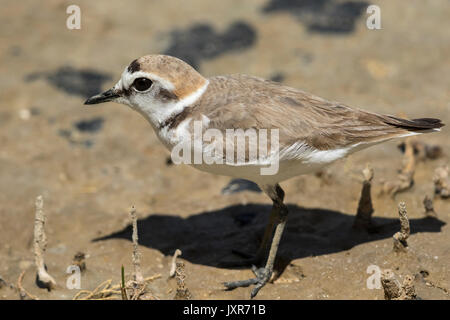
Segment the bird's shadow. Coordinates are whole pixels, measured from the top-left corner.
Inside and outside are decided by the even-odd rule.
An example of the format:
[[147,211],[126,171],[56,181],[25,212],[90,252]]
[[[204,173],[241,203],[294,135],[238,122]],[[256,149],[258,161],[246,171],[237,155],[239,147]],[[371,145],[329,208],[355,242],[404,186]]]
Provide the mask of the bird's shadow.
[[[236,259],[232,252],[235,248],[252,254],[257,251],[272,206],[256,204],[230,206],[217,210],[192,215],[185,219],[178,216],[163,214],[152,214],[145,218],[138,221],[139,243],[147,247],[156,249],[165,255],[171,255],[179,248],[182,252],[182,257],[193,263],[211,266],[221,266],[224,261]],[[299,258],[334,253],[349,249],[359,244],[391,237],[400,229],[399,219],[395,217],[391,218],[373,218],[373,222],[376,227],[369,232],[364,230],[356,230],[352,228],[355,216],[331,210],[304,208],[289,204],[289,215],[286,229],[281,242],[279,252],[287,262]],[[422,232],[440,232],[445,223],[439,219],[423,217],[410,220],[411,234]],[[131,241],[132,228],[131,224],[123,229],[92,241],[104,241],[110,239],[127,239]]]

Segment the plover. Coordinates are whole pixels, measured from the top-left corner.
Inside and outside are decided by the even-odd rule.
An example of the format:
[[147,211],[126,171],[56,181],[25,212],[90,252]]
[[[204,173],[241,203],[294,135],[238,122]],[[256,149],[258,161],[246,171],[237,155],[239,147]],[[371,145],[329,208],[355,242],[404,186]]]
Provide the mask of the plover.
[[[365,148],[391,139],[440,130],[443,125],[439,119],[425,118],[408,120],[389,115],[384,115],[353,108],[337,102],[331,102],[317,96],[278,83],[247,75],[225,75],[206,78],[180,59],[163,55],[147,55],[135,60],[125,68],[120,79],[113,88],[88,99],[85,103],[89,105],[112,101],[127,105],[137,111],[147,119],[162,142],[170,151],[194,135],[194,123],[201,123],[203,132],[212,129],[226,137],[226,130],[233,129],[277,130],[278,148],[267,153],[258,161],[248,161],[248,152],[243,159],[233,158],[234,162],[226,161],[219,163],[191,163],[195,168],[212,173],[246,179],[257,183],[273,202],[271,214],[260,247],[253,261],[259,261],[267,255],[265,267],[253,268],[256,277],[250,279],[223,283],[227,289],[255,285],[250,294],[253,298],[272,276],[275,258],[288,213],[287,207],[284,203],[284,192],[278,183],[295,176],[314,172],[338,159]],[[276,172],[272,174],[262,174],[261,168],[268,166],[275,158],[278,162]],[[207,151],[211,145],[211,140],[204,143]]]

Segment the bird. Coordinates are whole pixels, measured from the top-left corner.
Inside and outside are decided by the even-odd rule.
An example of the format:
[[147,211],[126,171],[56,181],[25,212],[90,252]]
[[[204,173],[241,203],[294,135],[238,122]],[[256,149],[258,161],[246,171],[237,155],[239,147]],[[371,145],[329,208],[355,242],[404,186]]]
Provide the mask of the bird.
[[[273,205],[261,243],[257,252],[250,260],[261,265],[252,267],[255,276],[250,279],[226,282],[224,286],[227,290],[252,286],[250,297],[254,298],[270,279],[273,273],[275,259],[288,214],[288,209],[284,201],[284,192],[279,183],[302,174],[314,173],[333,162],[355,152],[391,139],[437,131],[444,125],[441,120],[432,118],[408,119],[366,111],[322,98],[299,89],[286,86],[280,83],[249,75],[237,74],[204,77],[187,63],[173,56],[150,54],[134,60],[126,67],[117,83],[110,89],[89,98],[85,101],[86,105],[114,102],[126,105],[138,112],[150,123],[159,139],[169,151],[180,150],[180,145],[192,146],[182,155],[189,156],[198,152],[202,155],[212,154],[212,161],[190,161],[189,165],[206,172],[254,181],[272,201]],[[237,136],[231,135],[231,142],[227,140],[229,130],[244,132],[270,132],[271,141],[255,142],[244,146],[244,151],[239,154],[235,142]],[[259,157],[250,157],[250,147],[263,147],[264,143],[270,146],[270,150],[265,149]],[[198,140],[198,134],[209,133],[209,139]],[[201,141],[195,148],[193,141]],[[243,138],[255,137],[249,134]],[[195,130],[199,130],[195,139]]]

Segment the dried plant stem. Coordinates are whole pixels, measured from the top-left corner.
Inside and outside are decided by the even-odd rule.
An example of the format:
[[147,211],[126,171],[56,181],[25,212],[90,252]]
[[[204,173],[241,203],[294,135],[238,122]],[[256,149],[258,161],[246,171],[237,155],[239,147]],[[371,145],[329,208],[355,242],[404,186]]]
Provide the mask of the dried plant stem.
[[[122,295],[122,279],[118,285],[112,285],[112,278],[103,282],[99,285],[92,291],[85,290],[81,290],[72,298],[75,300],[98,300],[113,299],[118,298],[112,295]],[[151,277],[145,278],[144,281],[146,283],[152,281],[161,277],[161,274],[158,274]]]
[[353,228],[361,228],[368,229],[371,225],[371,217],[374,211],[372,203],[371,194],[371,182],[373,178],[374,173],[372,168],[368,164],[363,172],[364,179],[356,216],[354,221]]
[[134,206],[132,206],[130,211],[130,215],[132,222],[132,227],[133,231],[132,233],[133,249],[132,260],[134,268],[134,280],[138,283],[143,283],[144,279],[142,275],[140,264],[141,258],[141,256],[138,245],[138,236],[137,221],[136,210]]
[[21,301],[22,300],[26,299],[27,297],[30,299],[35,300],[39,300],[37,297],[31,294],[24,288],[22,284],[24,276],[26,272],[26,270],[24,270],[20,275],[17,282],[17,286],[19,293]]
[[175,275],[177,283],[177,288],[176,293],[174,299],[177,300],[188,300],[192,299],[192,296],[189,290],[186,286],[185,283],[185,279],[186,277],[184,268],[185,266],[183,262],[177,262],[176,265],[176,270]]
[[127,291],[126,292],[125,275],[124,267],[122,264],[121,269],[121,284],[120,288],[121,290],[122,300],[128,300]]
[[119,284],[113,286],[111,279],[102,283],[92,291],[84,290],[79,291],[73,298],[75,300],[106,300],[118,298],[112,295],[120,295],[123,300],[155,299],[158,299],[152,295],[148,289],[148,283],[162,276],[159,274],[151,277],[143,278],[140,265],[141,261],[141,255],[139,249],[138,239],[137,218],[135,206],[132,206],[129,213],[132,223],[132,238],[133,246],[132,261],[134,268],[133,279],[125,282],[125,276],[124,267],[121,268],[121,279]]
[[176,261],[177,259],[182,253],[180,249],[176,249],[176,250],[172,258],[170,271],[169,272],[169,277],[171,278],[175,276],[176,272]]
[[395,278],[394,273],[390,270],[388,269],[383,271],[381,277],[381,283],[384,291],[384,295],[386,300],[390,300],[400,297],[401,287],[399,283]]
[[407,240],[410,234],[410,226],[409,221],[407,215],[406,205],[404,202],[400,202],[398,206],[398,211],[400,219],[400,232],[395,233],[393,237],[394,241],[394,251],[398,252],[403,251],[408,247]]
[[427,195],[426,195],[423,201],[423,203],[425,210],[425,216],[431,218],[437,218],[437,214],[434,209],[433,202],[433,200]]
[[36,209],[35,214],[34,237],[34,246],[35,262],[37,269],[37,282],[39,286],[46,288],[50,291],[52,289],[56,287],[56,282],[47,272],[44,260],[44,255],[46,248],[47,244],[47,240],[45,232],[45,226],[46,218],[45,213],[43,210],[43,196],[38,196],[35,203]]
[[392,270],[387,269],[382,272],[381,278],[381,282],[383,287],[385,298],[387,300],[412,300],[416,299],[416,295],[414,286],[413,281],[414,283],[414,278],[409,275],[405,276],[403,283],[404,284],[400,284],[398,280],[395,279],[395,276]]

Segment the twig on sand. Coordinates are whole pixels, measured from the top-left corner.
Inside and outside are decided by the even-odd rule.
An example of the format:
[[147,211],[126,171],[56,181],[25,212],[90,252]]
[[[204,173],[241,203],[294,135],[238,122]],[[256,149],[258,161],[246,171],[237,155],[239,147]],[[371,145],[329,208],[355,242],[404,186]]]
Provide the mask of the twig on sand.
[[431,198],[427,195],[426,195],[423,201],[423,203],[425,210],[425,216],[431,218],[437,218],[437,214],[434,209],[433,202],[432,198]]
[[410,234],[410,226],[409,221],[407,215],[406,205],[404,202],[400,202],[398,206],[398,211],[400,219],[400,232],[395,233],[393,237],[394,241],[394,251],[398,252],[405,251],[408,246],[407,241],[408,238]]
[[409,189],[413,186],[414,182],[415,165],[416,161],[414,153],[413,141],[410,137],[405,140],[405,150],[403,158],[403,165],[401,170],[396,181],[390,181],[384,182],[381,192],[383,194],[388,194],[394,197],[398,193],[405,191]]
[[125,282],[125,275],[123,265],[121,269],[121,281],[116,285],[112,285],[112,279],[108,280],[100,284],[97,288],[92,291],[84,290],[79,291],[73,298],[75,300],[79,299],[82,300],[97,300],[118,299],[117,295],[121,296],[123,300],[142,300],[157,299],[148,289],[148,283],[162,276],[159,274],[151,277],[143,278],[140,265],[141,261],[141,255],[138,244],[138,235],[136,209],[133,205],[129,213],[132,221],[132,240],[133,244],[132,261],[134,268],[132,280]]
[[37,269],[37,275],[36,282],[39,287],[45,288],[49,291],[56,287],[56,282],[47,272],[44,260],[44,255],[46,248],[47,244],[47,240],[44,227],[45,227],[46,216],[43,210],[43,198],[41,195],[36,198],[35,206],[36,206],[35,216],[34,233],[34,246],[35,262]]
[[[118,295],[122,295],[121,288],[121,283],[114,285],[112,285],[112,278],[103,282],[99,285],[92,291],[86,290],[81,290],[72,298],[75,300],[104,300],[117,299]],[[162,275],[158,274],[151,277],[145,278],[144,280],[145,284],[161,277]]]
[[139,283],[133,280],[128,281],[126,287],[127,291],[125,292],[129,293],[129,296],[130,300],[158,300],[158,298],[153,295],[148,288],[149,281],[150,282],[161,277],[161,274],[158,274],[151,277],[145,278]]
[[374,173],[372,168],[368,164],[363,172],[364,179],[356,216],[354,221],[353,228],[362,229],[368,229],[371,225],[371,217],[374,211],[372,203],[371,194],[371,182],[373,178]]
[[92,291],[85,290],[81,290],[74,296],[73,300],[102,300],[111,299],[115,297],[110,297],[114,294],[121,294],[120,288],[120,284],[115,286],[111,286],[112,278],[103,282],[99,285]]
[[412,300],[416,299],[415,287],[413,283],[414,281],[414,277],[407,275],[401,285],[397,279],[395,279],[394,273],[389,269],[382,271],[381,279],[381,283],[383,287],[385,299],[388,300]]
[[176,264],[176,268],[175,275],[177,283],[177,288],[176,293],[174,299],[177,300],[188,300],[192,299],[192,295],[189,290],[185,284],[186,275],[185,274],[185,269],[184,271],[185,264],[182,262],[177,262]]
[[172,258],[170,271],[169,272],[169,278],[171,278],[175,276],[176,272],[176,261],[177,259],[182,253],[180,249],[176,249],[176,250]]
[[39,300],[37,297],[31,294],[23,287],[22,283],[26,270],[24,270],[20,275],[17,282],[17,286],[19,293],[20,299],[23,300],[28,299],[26,298],[33,300]]
[[141,260],[141,254],[139,250],[138,243],[138,236],[137,221],[136,210],[134,206],[132,206],[130,211],[130,215],[132,222],[132,229],[133,229],[132,233],[133,249],[132,260],[134,268],[134,272],[133,276],[136,283],[143,283],[144,279],[141,272],[140,262]]
[[450,183],[448,178],[449,174],[449,167],[447,166],[443,166],[435,169],[433,180],[435,188],[435,194],[439,196],[444,199],[449,198],[450,196]]

